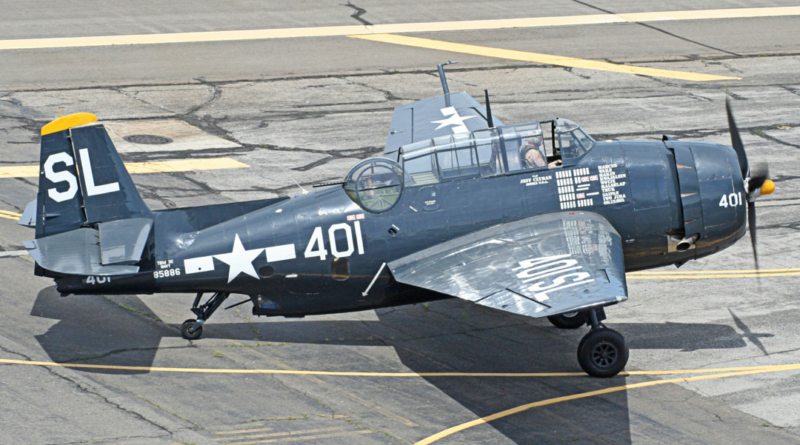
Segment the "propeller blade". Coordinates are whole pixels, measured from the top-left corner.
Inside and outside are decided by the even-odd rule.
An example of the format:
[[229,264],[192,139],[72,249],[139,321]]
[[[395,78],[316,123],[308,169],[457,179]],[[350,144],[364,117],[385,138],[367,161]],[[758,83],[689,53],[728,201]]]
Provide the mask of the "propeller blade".
[[736,151],[742,175],[742,178],[746,178],[749,170],[749,166],[743,143],[740,136],[730,105],[730,99],[726,97],[726,108],[729,130],[731,134],[732,148]]
[[756,243],[757,243],[756,215],[755,202],[748,202],[748,223],[755,264],[755,269],[759,271],[759,268]]
[[763,162],[759,162],[754,164],[751,169],[750,174],[749,189],[754,190],[759,189],[769,177],[769,168],[767,163]]

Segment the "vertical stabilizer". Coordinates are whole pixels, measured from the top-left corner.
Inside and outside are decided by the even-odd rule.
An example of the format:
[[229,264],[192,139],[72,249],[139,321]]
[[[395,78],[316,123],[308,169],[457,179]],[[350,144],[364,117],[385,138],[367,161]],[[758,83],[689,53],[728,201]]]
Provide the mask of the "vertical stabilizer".
[[36,239],[84,227],[95,227],[97,223],[133,218],[151,217],[151,213],[142,200],[131,179],[104,126],[96,122],[97,118],[89,113],[77,113],[57,119],[42,128],[39,188],[37,198]]

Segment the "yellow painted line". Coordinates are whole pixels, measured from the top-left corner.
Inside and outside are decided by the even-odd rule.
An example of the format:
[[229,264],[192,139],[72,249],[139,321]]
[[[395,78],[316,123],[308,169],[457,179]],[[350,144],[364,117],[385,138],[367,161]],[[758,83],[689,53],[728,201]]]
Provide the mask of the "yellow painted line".
[[11,211],[0,210],[0,214],[3,214],[9,216],[13,216],[18,218],[22,216],[21,214]]
[[152,162],[132,163],[125,164],[128,172],[132,174],[149,173],[160,173],[177,172],[224,169],[247,168],[250,166],[230,158],[212,158],[210,159],[193,159]]
[[229,431],[223,431],[215,432],[215,434],[220,435],[242,434],[247,433],[264,432],[273,430],[273,428],[258,428],[254,429],[239,430]]
[[596,14],[572,16],[540,17],[509,19],[436,22],[390,24],[363,26],[359,25],[343,26],[198,32],[155,34],[28,39],[0,40],[0,50],[6,50],[129,45],[138,45],[274,39],[311,37],[323,37],[394,33],[459,31],[493,29],[530,28],[641,22],[647,22],[768,17],[800,15],[800,7],[768,7],[764,8],[748,8],[608,14]]
[[38,177],[38,165],[24,165],[20,166],[0,167],[0,178],[17,178]]
[[359,435],[372,433],[372,430],[359,430],[361,431],[344,432],[316,435],[293,437],[260,441],[248,442],[236,442],[237,445],[242,445],[258,444],[280,442],[289,442],[311,440],[338,437]]
[[660,69],[619,64],[561,56],[480,46],[448,42],[415,37],[387,34],[375,34],[373,35],[354,35],[349,37],[366,40],[436,50],[489,57],[538,63],[574,68],[596,70],[619,73],[692,81],[740,80],[740,77],[722,76]]
[[695,381],[716,379],[749,375],[796,370],[800,369],[800,364],[794,364],[747,371],[716,374],[645,382],[614,387],[567,396],[552,398],[520,406],[478,419],[458,425],[418,441],[415,445],[427,445],[464,430],[515,414],[535,408],[545,406],[612,393],[634,389],[674,383],[679,383]]
[[[473,372],[425,372],[421,373],[407,372],[356,372],[334,371],[318,371],[275,369],[231,369],[199,368],[179,368],[84,364],[64,363],[7,359],[0,359],[0,364],[61,367],[66,368],[158,372],[212,374],[272,374],[284,375],[358,377],[378,377],[401,378],[426,377],[502,377],[525,378],[560,377],[584,377],[588,374],[581,372],[509,373]],[[769,369],[779,367],[794,366],[800,368],[799,364],[717,368],[682,370],[640,371],[621,372],[618,376],[632,376],[707,373],[730,372]]]
[[2,218],[17,221],[19,220],[19,217],[15,217],[2,214],[0,214],[0,218]]
[[[250,166],[230,158],[209,158],[207,159],[194,159],[148,162],[134,162],[125,164],[127,171],[132,174],[181,172],[192,171],[225,169],[246,168]],[[5,178],[14,178],[39,177],[38,165],[27,165],[25,166],[0,167],[0,179]]]
[[779,277],[800,276],[800,272],[795,272],[793,273],[770,273],[736,274],[732,274],[684,275],[676,275],[668,274],[660,275],[656,274],[650,275],[643,275],[627,276],[628,280],[692,280],[710,279],[733,278],[751,278],[774,277]]
[[757,270],[755,269],[733,270],[706,270],[688,271],[690,270],[682,271],[675,270],[665,271],[640,271],[628,273],[628,276],[644,275],[667,274],[671,275],[676,274],[730,274],[753,273],[764,273],[787,272],[800,272],[800,268],[780,268],[776,269],[761,269]]
[[[309,434],[313,433],[337,431],[341,431],[344,427],[340,426],[335,427],[331,427],[297,431],[281,432],[261,434],[233,437],[220,438],[214,439],[216,441],[233,440],[237,441],[247,439],[260,439],[272,437],[276,437]],[[247,442],[235,442],[238,444],[246,444],[257,443],[261,441],[252,442],[254,441]]]

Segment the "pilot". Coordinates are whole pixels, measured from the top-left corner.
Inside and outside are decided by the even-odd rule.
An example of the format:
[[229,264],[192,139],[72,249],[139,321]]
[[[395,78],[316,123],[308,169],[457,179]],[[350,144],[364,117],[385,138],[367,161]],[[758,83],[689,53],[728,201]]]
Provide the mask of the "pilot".
[[547,166],[547,161],[542,136],[536,134],[535,136],[528,138],[524,145],[520,148],[520,152],[524,161],[526,168],[540,167]]

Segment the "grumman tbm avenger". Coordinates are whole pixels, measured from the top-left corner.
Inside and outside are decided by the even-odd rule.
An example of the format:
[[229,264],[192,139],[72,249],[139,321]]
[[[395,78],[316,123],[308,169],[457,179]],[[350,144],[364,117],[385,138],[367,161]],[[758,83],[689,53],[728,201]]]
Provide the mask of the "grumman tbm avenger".
[[145,205],[103,125],[92,114],[80,113],[62,117],[42,127],[38,199],[29,204],[20,222],[35,227],[35,240],[25,244],[36,262],[35,275],[53,278],[60,294],[197,293],[191,310],[197,318],[184,321],[180,331],[185,339],[199,339],[208,319],[232,293],[246,296],[254,315],[295,317],[371,309],[455,297],[492,308],[533,317],[547,317],[557,328],[591,327],[578,346],[578,363],[591,376],[611,377],[623,370],[629,355],[623,336],[604,325],[605,307],[628,300],[625,272],[679,264],[724,250],[744,235],[748,218],[754,250],[756,235],[754,199],[774,191],[765,167],[751,169],[729,106],[727,110],[733,149],[717,144],[679,141],[665,136],[662,141],[596,141],[575,123],[559,118],[507,126],[492,116],[487,93],[486,108],[466,93],[450,93],[440,65],[444,94],[395,108],[384,154],[355,164],[344,180],[296,197],[152,211]]

